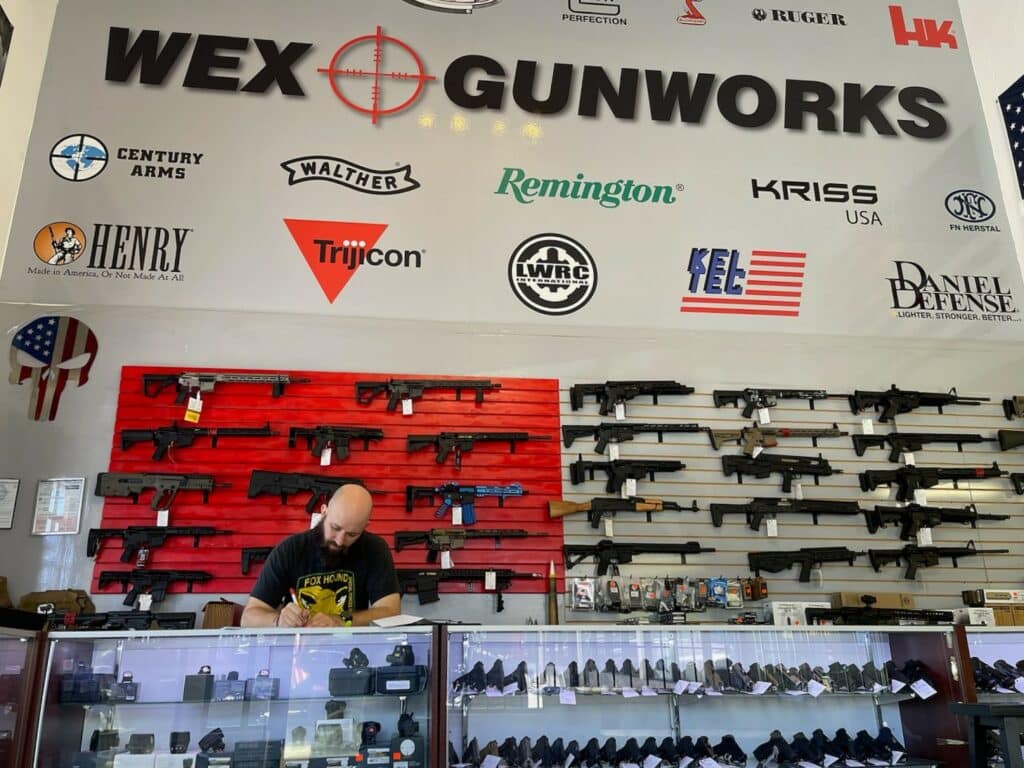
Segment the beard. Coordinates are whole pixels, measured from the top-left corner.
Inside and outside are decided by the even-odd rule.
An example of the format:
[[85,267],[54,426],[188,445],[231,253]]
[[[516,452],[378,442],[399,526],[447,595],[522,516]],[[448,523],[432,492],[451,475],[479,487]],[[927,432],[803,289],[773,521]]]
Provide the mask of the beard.
[[326,566],[330,569],[339,569],[344,562],[347,550],[326,539],[324,533],[322,520],[314,530],[316,533],[319,544],[319,550]]

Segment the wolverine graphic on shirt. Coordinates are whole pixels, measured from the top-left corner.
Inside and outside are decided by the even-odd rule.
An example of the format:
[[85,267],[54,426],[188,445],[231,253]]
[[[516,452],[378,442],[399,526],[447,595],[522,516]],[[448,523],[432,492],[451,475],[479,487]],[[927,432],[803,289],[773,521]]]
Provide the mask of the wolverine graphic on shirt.
[[334,571],[330,572],[312,574],[299,578],[296,584],[296,594],[299,605],[311,614],[320,613],[335,616],[351,613],[353,599],[355,592],[355,577],[351,571]]

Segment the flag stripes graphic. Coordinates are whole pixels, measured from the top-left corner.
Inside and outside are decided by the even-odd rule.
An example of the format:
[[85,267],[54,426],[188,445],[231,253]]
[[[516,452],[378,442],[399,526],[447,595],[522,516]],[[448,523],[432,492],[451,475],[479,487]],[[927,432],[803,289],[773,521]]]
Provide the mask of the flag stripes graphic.
[[753,250],[749,268],[746,273],[745,290],[741,295],[695,296],[683,296],[680,311],[690,313],[799,317],[805,271],[806,252]]

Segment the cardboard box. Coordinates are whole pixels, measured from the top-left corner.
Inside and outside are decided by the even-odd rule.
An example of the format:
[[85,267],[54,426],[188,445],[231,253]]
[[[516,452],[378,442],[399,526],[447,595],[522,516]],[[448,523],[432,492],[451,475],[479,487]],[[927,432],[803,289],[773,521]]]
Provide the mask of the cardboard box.
[[897,609],[915,609],[914,595],[908,593],[868,592],[843,592],[832,594],[832,607],[863,607],[862,595],[870,595],[877,599],[874,608]]
[[1015,626],[1014,612],[1012,607],[994,607],[993,610],[995,618],[995,622],[997,626]]

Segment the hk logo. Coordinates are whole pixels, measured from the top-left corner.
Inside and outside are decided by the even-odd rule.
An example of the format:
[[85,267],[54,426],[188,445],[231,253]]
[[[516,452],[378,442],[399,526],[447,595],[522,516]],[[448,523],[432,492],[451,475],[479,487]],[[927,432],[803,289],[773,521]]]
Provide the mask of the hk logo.
[[799,316],[804,280],[806,253],[762,250],[753,250],[748,262],[738,250],[722,249],[693,248],[686,268],[689,275],[687,294],[682,297],[681,313],[696,313],[794,317]]
[[933,19],[913,18],[913,30],[908,28],[905,21],[902,7],[897,5],[890,5],[889,10],[895,42],[899,46],[907,46],[915,42],[919,47],[938,48],[944,46],[954,49],[958,49],[958,42],[952,31],[953,20],[944,20],[941,24]]

